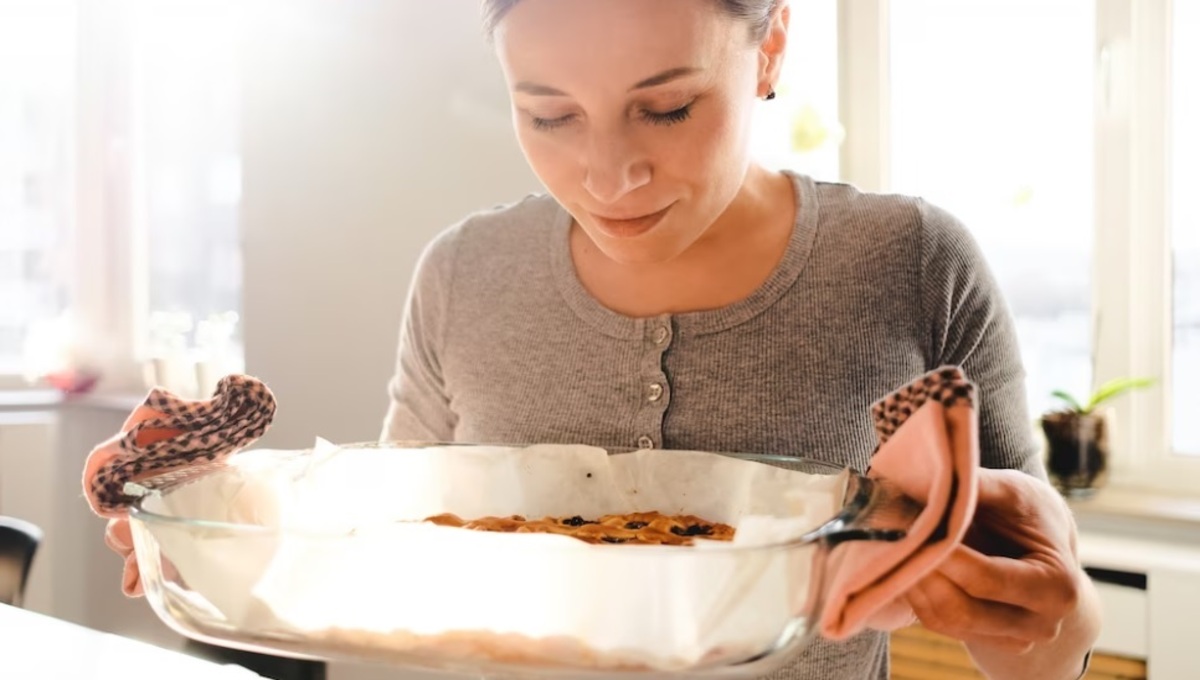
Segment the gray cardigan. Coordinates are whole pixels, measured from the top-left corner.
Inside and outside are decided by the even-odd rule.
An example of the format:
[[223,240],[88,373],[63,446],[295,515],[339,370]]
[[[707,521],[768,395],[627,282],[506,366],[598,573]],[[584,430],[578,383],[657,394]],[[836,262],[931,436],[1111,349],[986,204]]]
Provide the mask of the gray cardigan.
[[[389,385],[391,405],[385,421],[383,438],[496,443],[570,442],[612,447],[653,447],[801,455],[865,469],[876,442],[869,405],[924,372],[946,364],[961,366],[979,389],[981,446],[985,466],[1021,468],[1044,479],[1026,403],[1024,375],[1010,312],[972,237],[952,215],[917,198],[863,193],[851,187],[792,174],[800,206],[790,243],[779,266],[750,298],[718,310],[636,319],[613,313],[589,295],[575,275],[568,248],[570,217],[551,197],[540,195],[470,216],[431,242],[419,263],[402,323],[396,372]],[[774,678],[864,679],[888,677],[886,635],[870,631],[840,645],[821,641]]]

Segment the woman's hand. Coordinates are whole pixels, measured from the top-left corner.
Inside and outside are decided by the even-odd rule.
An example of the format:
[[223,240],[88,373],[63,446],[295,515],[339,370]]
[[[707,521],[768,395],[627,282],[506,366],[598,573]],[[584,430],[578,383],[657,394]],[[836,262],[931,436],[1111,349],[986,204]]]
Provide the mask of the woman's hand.
[[1076,679],[1084,671],[1084,660],[1100,629],[1100,615],[1096,593],[1079,562],[1076,549],[1076,531],[1072,515],[1060,495],[1047,484],[1016,470],[980,470],[978,509],[965,542],[940,567],[908,592],[905,599],[925,628],[963,641],[978,666],[991,678]]
[[123,592],[129,597],[137,597],[143,594],[129,520],[125,518],[109,519],[105,534],[105,544],[124,559],[122,586]]

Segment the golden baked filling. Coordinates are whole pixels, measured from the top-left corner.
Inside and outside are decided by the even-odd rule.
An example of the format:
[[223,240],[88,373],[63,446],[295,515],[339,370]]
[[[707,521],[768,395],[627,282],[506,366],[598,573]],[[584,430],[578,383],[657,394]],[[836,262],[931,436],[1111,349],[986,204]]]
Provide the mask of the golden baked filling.
[[466,520],[449,513],[429,517],[425,520],[438,525],[484,531],[517,533],[548,533],[564,535],[591,543],[671,545],[692,545],[696,536],[711,540],[730,541],[736,530],[727,524],[711,522],[692,515],[667,515],[657,512],[636,513],[605,515],[596,520],[589,520],[581,517],[529,519],[519,515],[504,517],[488,517]]

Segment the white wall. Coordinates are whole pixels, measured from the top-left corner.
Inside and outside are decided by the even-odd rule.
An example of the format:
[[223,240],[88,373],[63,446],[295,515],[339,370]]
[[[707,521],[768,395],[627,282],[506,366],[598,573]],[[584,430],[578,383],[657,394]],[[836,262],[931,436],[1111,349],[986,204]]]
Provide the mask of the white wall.
[[380,431],[402,307],[415,260],[424,244],[438,231],[473,210],[516,199],[540,188],[513,140],[503,82],[493,56],[479,29],[478,0],[323,0],[286,3],[286,16],[265,14],[254,22],[246,64],[244,140],[245,323],[247,371],[266,380],[280,401],[277,419],[262,446],[308,446],[317,435],[339,442],[375,439]]
[[[266,380],[279,399],[279,412],[263,446],[308,446],[317,435],[339,442],[373,440],[380,432],[402,308],[416,258],[431,236],[473,210],[513,200],[539,188],[513,141],[503,80],[479,29],[478,0],[325,0],[287,3],[286,17],[265,15],[254,24],[246,60],[244,146],[245,326],[247,371]],[[331,668],[332,680],[364,680],[398,676],[385,670],[337,664]]]

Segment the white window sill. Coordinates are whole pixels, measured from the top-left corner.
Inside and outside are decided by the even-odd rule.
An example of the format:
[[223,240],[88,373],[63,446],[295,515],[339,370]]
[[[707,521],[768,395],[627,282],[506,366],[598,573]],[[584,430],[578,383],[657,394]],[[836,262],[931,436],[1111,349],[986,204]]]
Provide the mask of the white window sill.
[[75,396],[67,396],[55,390],[36,389],[24,390],[0,390],[0,413],[9,412],[54,411],[75,407],[130,412],[142,403],[145,398],[145,394],[113,393],[93,393]]
[[1068,501],[1081,531],[1195,546],[1200,547],[1200,495],[1177,494],[1114,485],[1100,490],[1093,497],[1086,499],[1073,499]]

